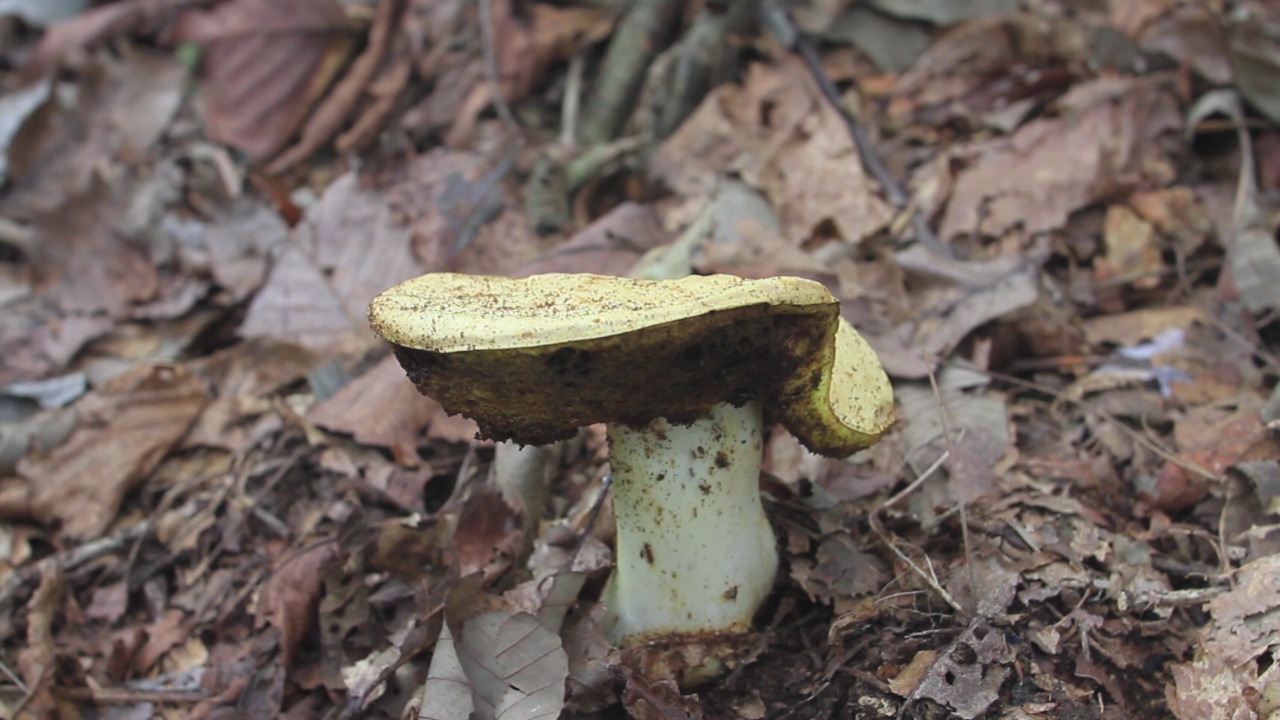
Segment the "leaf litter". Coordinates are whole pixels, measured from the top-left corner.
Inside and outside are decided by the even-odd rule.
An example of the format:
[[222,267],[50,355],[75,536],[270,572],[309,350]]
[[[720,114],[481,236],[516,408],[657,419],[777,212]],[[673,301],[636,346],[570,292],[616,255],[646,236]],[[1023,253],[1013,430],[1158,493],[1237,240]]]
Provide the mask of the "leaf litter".
[[[643,21],[594,4],[308,0],[302,13],[254,0],[115,0],[51,15],[22,0],[0,6],[0,716],[35,717],[869,717],[1267,718],[1279,711],[1280,444],[1276,443],[1276,179],[1275,12],[1248,0],[1177,3],[799,3],[753,27],[709,2],[666,14],[653,68],[611,66],[605,54]],[[895,384],[900,422],[880,445],[841,461],[816,457],[778,427],[768,437],[761,490],[786,563],[733,671],[705,687],[682,688],[633,664],[602,637],[600,593],[613,561],[606,436],[597,426],[554,448],[523,450],[476,439],[474,425],[418,395],[364,322],[368,299],[399,280],[439,269],[517,275],[544,272],[797,274],[826,283],[881,356]],[[596,88],[613,72],[629,88],[617,136],[599,139]],[[704,63],[693,55],[705,37],[737,51]]]

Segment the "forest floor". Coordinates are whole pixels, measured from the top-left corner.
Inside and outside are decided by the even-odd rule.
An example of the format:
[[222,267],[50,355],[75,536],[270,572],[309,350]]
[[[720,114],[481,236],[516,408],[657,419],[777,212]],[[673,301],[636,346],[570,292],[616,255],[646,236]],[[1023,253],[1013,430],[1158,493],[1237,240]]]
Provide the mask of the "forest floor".
[[[1280,170],[1280,14],[1273,3],[1226,0],[831,1],[271,0],[0,0],[0,718],[507,718],[1280,718],[1280,394],[1280,252],[1275,244]],[[898,421],[880,443],[845,460],[817,457],[779,426],[767,433],[761,487],[783,562],[736,669],[701,689],[650,676],[598,628],[614,533],[604,428],[538,451],[497,450],[471,423],[417,393],[365,319],[369,300],[398,281],[435,270],[498,275],[545,273],[798,275],[826,284],[894,381]]]

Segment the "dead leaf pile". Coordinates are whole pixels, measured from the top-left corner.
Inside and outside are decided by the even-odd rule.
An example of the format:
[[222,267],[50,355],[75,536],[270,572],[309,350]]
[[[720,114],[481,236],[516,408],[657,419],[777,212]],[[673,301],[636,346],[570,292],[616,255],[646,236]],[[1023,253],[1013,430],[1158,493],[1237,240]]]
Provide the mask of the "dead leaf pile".
[[[1280,14],[1256,0],[1065,2],[887,0],[785,3],[589,3],[440,0],[110,0],[99,2],[0,1],[0,717],[740,718],[879,717],[1269,718],[1279,712],[1280,350],[1277,346]],[[827,285],[893,377],[900,421],[881,444],[847,459],[817,457],[779,427],[767,439],[761,487],[783,561],[775,589],[720,680],[692,689],[646,672],[636,650],[610,647],[599,629],[614,532],[604,427],[548,449],[518,448],[475,437],[475,425],[418,395],[366,322],[369,299],[395,282],[433,270],[510,275],[542,273],[802,275]]]

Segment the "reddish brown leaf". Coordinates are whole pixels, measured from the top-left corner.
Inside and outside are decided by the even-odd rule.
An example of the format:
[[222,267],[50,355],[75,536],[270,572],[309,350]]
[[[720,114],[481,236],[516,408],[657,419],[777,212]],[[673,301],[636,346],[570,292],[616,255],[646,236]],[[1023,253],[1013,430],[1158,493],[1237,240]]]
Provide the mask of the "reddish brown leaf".
[[228,0],[209,10],[187,10],[178,18],[173,35],[175,40],[200,42],[203,50],[200,69],[201,88],[205,101],[206,120],[211,137],[243,150],[256,160],[264,159],[282,148],[327,87],[355,43],[351,29],[341,5],[333,0]]
[[280,629],[281,637],[282,663],[286,670],[290,669],[299,647],[316,625],[322,587],[320,568],[338,556],[336,542],[313,542],[302,549],[280,557],[262,588],[257,609],[257,624],[270,623]]

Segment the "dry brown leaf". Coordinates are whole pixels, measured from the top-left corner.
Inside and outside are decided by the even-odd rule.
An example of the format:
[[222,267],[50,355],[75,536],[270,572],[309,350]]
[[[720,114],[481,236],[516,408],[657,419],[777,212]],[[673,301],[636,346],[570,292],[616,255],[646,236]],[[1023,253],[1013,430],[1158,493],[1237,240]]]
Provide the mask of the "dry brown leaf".
[[172,12],[186,4],[191,0],[120,0],[122,1],[94,7],[49,26],[23,69],[28,76],[39,76],[48,72],[69,53],[117,35],[150,25],[157,25]]
[[[992,654],[987,646],[1003,641],[1003,635],[999,630],[988,628],[982,640],[975,639],[972,628],[953,644],[953,648],[940,654],[922,674],[921,680],[908,697],[908,701],[917,698],[928,698],[950,708],[957,717],[970,720],[981,715],[998,700],[1001,687],[1010,674],[1010,670],[996,657],[983,657]],[[962,646],[973,649],[973,653],[953,651]]]
[[53,623],[62,600],[64,589],[62,574],[56,570],[44,574],[27,604],[27,624],[25,644],[17,653],[17,669],[29,688],[23,710],[16,715],[14,720],[36,720],[53,717],[79,718],[70,702],[58,700],[54,692],[57,649],[53,632]]
[[434,650],[429,677],[421,692],[422,708],[418,717],[433,720],[554,720],[564,708],[565,681],[568,675],[568,661],[559,637],[526,612],[511,612],[498,598],[477,594],[478,577],[465,579],[450,591],[446,604],[445,625]]
[[1158,273],[1163,267],[1163,260],[1154,227],[1126,205],[1112,205],[1107,210],[1104,229],[1105,256],[1095,261],[1095,276],[1099,281],[1109,279],[1122,279],[1138,288],[1150,289],[1159,285],[1161,279]]
[[918,651],[907,665],[903,667],[889,682],[889,687],[892,692],[902,697],[907,697],[913,695],[923,680],[925,675],[933,665],[938,655],[938,651],[930,649]]
[[96,588],[93,592],[90,603],[84,610],[85,616],[91,619],[103,622],[109,625],[113,624],[123,616],[128,608],[128,588],[125,582],[116,582]]
[[1134,193],[1128,200],[1129,206],[1144,219],[1154,225],[1161,234],[1173,241],[1175,247],[1184,254],[1189,255],[1199,249],[1211,235],[1213,230],[1212,221],[1204,204],[1190,188],[1183,186],[1174,187]]
[[404,6],[404,0],[380,0],[364,49],[352,62],[343,76],[318,105],[304,126],[299,140],[271,162],[267,172],[279,174],[310,156],[332,138],[352,114],[357,104],[382,66]]
[[533,260],[540,252],[539,240],[529,228],[525,216],[518,209],[520,202],[504,182],[507,174],[501,162],[493,166],[480,154],[437,147],[415,158],[406,165],[386,192],[393,212],[411,228],[413,254],[427,270],[448,270],[478,274],[510,275],[519,267]]
[[1215,85],[1228,85],[1232,79],[1232,65],[1219,18],[1205,6],[1166,4],[1162,7],[1154,2],[1144,9],[1152,15],[1159,13],[1157,17],[1134,17],[1143,3],[1117,3],[1113,8],[1113,15],[1127,6],[1136,6],[1128,11],[1131,15],[1118,19],[1130,26],[1127,30],[1144,51],[1165,54],[1181,63],[1185,63]]
[[703,716],[701,705],[696,694],[683,695],[674,680],[651,681],[642,674],[623,664],[620,669],[627,683],[621,701],[629,716],[635,720],[702,720]]
[[355,39],[341,4],[332,0],[231,0],[207,9],[187,9],[179,16],[172,33],[176,42],[197,42],[201,44],[200,82],[205,104],[205,117],[210,137],[248,153],[255,160],[262,160],[280,150],[294,133],[354,47]]
[[279,629],[283,667],[288,671],[294,667],[294,657],[309,634],[316,626],[322,593],[321,567],[337,558],[337,543],[320,541],[313,543],[279,558],[261,589],[258,600],[256,625],[260,627],[268,622]]
[[208,252],[210,272],[219,286],[226,290],[234,302],[240,302],[252,295],[265,281],[273,252],[288,240],[289,230],[278,214],[258,204],[242,201],[219,209],[212,222],[205,227],[204,246]]
[[918,243],[895,255],[896,263],[906,275],[920,282],[913,299],[916,309],[893,332],[878,335],[866,332],[868,341],[876,350],[888,373],[894,377],[923,378],[974,329],[988,322],[1002,318],[1033,304],[1040,297],[1039,270],[1035,258],[1042,253],[1038,250],[1029,251],[1026,257],[1012,257],[983,261],[966,262],[938,256]]
[[147,642],[139,649],[131,664],[138,673],[148,673],[157,662],[174,648],[191,639],[191,631],[193,624],[187,614],[180,609],[170,608],[159,619],[146,627]]
[[1189,507],[1204,498],[1211,488],[1211,480],[1184,466],[1187,461],[1219,478],[1235,463],[1258,460],[1274,460],[1280,458],[1280,446],[1266,429],[1259,415],[1260,401],[1244,396],[1236,409],[1232,410],[1211,406],[1193,408],[1175,422],[1174,435],[1182,463],[1166,460],[1151,484],[1138,483],[1138,497],[1151,506],[1164,510],[1174,510]]
[[1114,76],[1081,83],[1059,102],[1062,116],[1036,120],[1019,129],[1011,138],[988,141],[974,148],[974,163],[958,176],[938,234],[945,239],[971,235],[998,236],[1019,225],[1029,235],[1060,229],[1071,213],[1115,193],[1127,183],[1141,179],[1150,169],[1146,159],[1157,150],[1152,141],[1182,125],[1174,98],[1164,81],[1158,78],[1127,79]]
[[1205,652],[1231,666],[1239,666],[1267,654],[1280,645],[1280,556],[1266,556],[1248,563],[1237,571],[1235,587],[1210,601],[1207,607],[1211,620],[1203,632]]
[[626,274],[639,258],[647,251],[671,241],[671,236],[658,224],[658,219],[650,206],[629,202],[624,202],[576,233],[571,238],[516,269],[512,274],[518,276],[557,272],[582,272],[621,276]]
[[66,537],[92,538],[101,534],[112,522],[125,495],[144,480],[170,449],[180,442],[209,398],[207,388],[197,377],[178,365],[141,365],[112,380],[102,391],[87,395],[74,406],[82,422],[67,442],[47,455],[22,461],[18,473],[28,481],[26,511],[40,522],[59,522]]
[[254,298],[239,332],[247,338],[267,338],[294,342],[323,356],[353,355],[375,347],[378,343],[361,316],[351,316],[321,270],[316,267],[294,243],[286,243],[276,258],[266,283]]
[[1149,308],[1120,313],[1102,315],[1084,320],[1083,325],[1087,341],[1095,346],[1105,343],[1123,346],[1150,339],[1169,329],[1176,328],[1187,330],[1195,323],[1209,323],[1209,317],[1200,307],[1180,305],[1178,306]]
[[190,369],[208,382],[216,391],[214,399],[205,408],[183,442],[186,447],[219,447],[233,451],[246,441],[252,424],[265,413],[272,411],[270,395],[287,385],[304,377],[319,362],[309,351],[290,343],[264,338],[246,341],[192,363]]
[[1055,21],[1029,13],[1016,13],[1010,15],[982,18],[963,23],[947,32],[924,53],[901,79],[898,91],[923,106],[940,105],[972,95],[975,89],[984,79],[993,75],[1007,76],[1012,68],[1021,65],[1047,64],[1056,58],[1080,56],[1078,28],[1069,22]]
[[880,590],[888,579],[884,562],[862,550],[848,533],[836,533],[823,537],[816,553],[816,563],[809,567],[807,563],[793,563],[791,576],[798,581],[812,599],[817,599],[829,603],[838,598],[845,598],[874,593]]
[[1272,661],[1265,671],[1259,672],[1256,664],[1233,665],[1216,656],[1205,653],[1188,663],[1179,663],[1172,666],[1173,685],[1165,688],[1170,711],[1180,720],[1257,720],[1273,718],[1280,707],[1280,665]]
[[375,295],[394,284],[422,273],[424,269],[411,253],[409,229],[396,214],[384,191],[367,185],[353,172],[337,178],[326,189],[319,202],[309,210],[303,224],[297,228],[296,239],[316,267],[323,273],[350,317],[363,323],[369,303]]
[[856,244],[884,228],[892,213],[863,167],[841,115],[822,98],[801,61],[791,59],[778,66],[752,65],[743,86],[725,85],[712,92],[674,134],[665,141],[653,158],[649,170],[681,199],[663,213],[666,227],[685,227],[701,212],[713,194],[720,175],[728,169],[738,170],[745,181],[767,193],[783,220],[783,236],[799,244],[830,225],[841,239]]
[[516,544],[521,531],[515,527],[514,521],[518,516],[518,512],[512,508],[497,490],[486,487],[480,488],[467,498],[460,513],[451,546],[454,554],[453,560],[461,576],[466,576],[480,572],[488,580],[494,579],[509,567],[512,561],[512,550]]
[[0,318],[0,383],[18,379],[33,380],[63,369],[87,341],[106,333],[118,319],[126,317],[135,305],[155,299],[161,287],[157,269],[142,248],[111,231],[111,202],[108,198],[88,196],[39,221],[29,260],[39,279],[30,298],[7,306]]
[[591,712],[600,710],[616,703],[615,677],[610,668],[616,664],[616,651],[606,639],[602,626],[604,606],[597,602],[585,612],[575,613],[570,616],[562,632],[564,648],[568,656],[567,709],[577,712]]
[[411,386],[394,356],[388,355],[370,370],[347,384],[336,394],[316,405],[308,413],[308,419],[332,431],[351,434],[359,443],[390,448],[399,462],[412,466],[421,463],[416,447],[419,438],[432,418],[443,412],[436,403],[418,394]]

